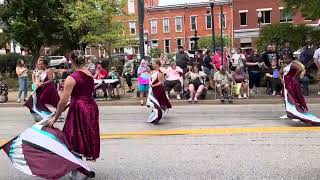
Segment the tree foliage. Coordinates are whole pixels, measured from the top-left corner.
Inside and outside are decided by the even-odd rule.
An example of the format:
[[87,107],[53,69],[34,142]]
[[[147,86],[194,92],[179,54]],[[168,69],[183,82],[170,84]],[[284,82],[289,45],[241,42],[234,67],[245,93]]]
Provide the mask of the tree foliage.
[[300,10],[303,16],[308,19],[319,19],[320,17],[320,10],[319,6],[320,4],[320,0],[282,0],[285,4],[288,11],[291,11]]
[[[203,37],[199,39],[199,47],[202,49],[211,49],[212,47],[212,36],[206,36],[208,37]],[[231,40],[230,38],[225,36],[224,38],[223,36],[223,44],[225,47],[230,45],[231,44]],[[220,47],[221,45],[221,37],[217,37],[216,35],[215,39],[215,43],[216,47]]]
[[151,58],[160,58],[160,56],[162,52],[160,48],[151,48],[150,53]]
[[265,50],[266,47],[270,44],[274,44],[278,46],[279,47],[283,46],[286,42],[289,42],[291,47],[295,50],[296,50],[306,45],[315,46],[319,45],[320,39],[320,30],[304,25],[294,25],[290,23],[281,23],[279,24],[269,25],[262,28],[260,34],[258,42],[258,49],[261,50]]
[[3,32],[4,33],[0,33],[0,49],[4,47],[5,47],[5,46],[10,40],[9,36],[5,33]]
[[92,45],[101,46],[106,50],[109,55],[112,48],[116,48],[125,45],[129,43],[129,38],[125,37],[124,33],[125,35],[123,24],[125,18],[123,10],[124,5],[124,1],[114,0],[85,0],[81,1],[76,1],[73,5],[72,3],[67,6],[67,11],[72,14],[73,21],[71,25],[74,30],[86,29],[87,33],[81,37],[81,43],[88,43]]

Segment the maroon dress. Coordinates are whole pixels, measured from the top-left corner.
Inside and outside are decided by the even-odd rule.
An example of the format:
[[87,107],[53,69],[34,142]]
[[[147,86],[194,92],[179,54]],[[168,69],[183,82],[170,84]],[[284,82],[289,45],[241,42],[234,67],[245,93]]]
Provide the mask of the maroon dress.
[[[154,96],[157,100],[161,108],[162,109],[164,110],[172,108],[172,106],[167,97],[165,92],[165,88],[164,85],[159,85],[161,86],[153,87],[152,88],[153,94]],[[157,84],[159,82],[158,77],[156,80],[151,83],[153,84]]]
[[[41,87],[37,88],[36,93],[37,101],[40,102],[36,104],[37,108],[44,111],[49,111],[45,105],[50,105],[55,108],[57,108],[58,102],[60,101],[60,97],[58,93],[57,89],[54,83],[52,82],[49,83]],[[25,104],[25,106],[32,110],[33,106],[33,99],[32,95],[31,95]],[[49,80],[47,76],[44,80],[44,82],[47,82]]]
[[85,73],[80,71],[77,71],[70,75],[70,76],[74,78],[76,82],[71,95],[71,100],[69,109],[63,131],[65,135],[72,152],[80,156],[84,156],[88,160],[95,160],[99,157],[100,153],[100,144],[99,121],[99,112],[98,107],[92,96],[94,89],[94,82],[93,78]]

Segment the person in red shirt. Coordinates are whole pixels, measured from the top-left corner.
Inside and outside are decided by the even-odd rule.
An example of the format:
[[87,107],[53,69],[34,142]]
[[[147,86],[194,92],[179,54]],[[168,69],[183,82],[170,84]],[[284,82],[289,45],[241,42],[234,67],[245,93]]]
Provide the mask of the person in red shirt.
[[[212,61],[215,66],[215,69],[219,71],[221,66],[222,66],[222,54],[221,50],[217,50],[215,54],[212,58]],[[224,54],[224,59],[223,66],[226,67],[227,67],[227,59],[225,55]]]
[[98,79],[98,80],[102,79],[106,79],[108,77],[108,73],[107,70],[104,69],[101,65],[102,64],[98,64],[95,72],[94,79]]

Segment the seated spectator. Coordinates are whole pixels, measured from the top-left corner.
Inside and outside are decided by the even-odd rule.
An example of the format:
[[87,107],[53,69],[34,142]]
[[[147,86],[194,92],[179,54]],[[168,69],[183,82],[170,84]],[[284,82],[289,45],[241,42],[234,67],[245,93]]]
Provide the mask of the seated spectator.
[[240,51],[243,51],[239,48],[240,49],[236,49],[235,55],[234,53],[231,58],[231,62],[232,66],[231,67],[231,71],[235,71],[237,67],[243,68],[245,63],[246,58],[244,54]]
[[[167,61],[164,59],[160,59],[161,67],[160,65],[160,70],[161,72],[165,72],[167,68]],[[164,57],[166,57],[165,54]]]
[[302,89],[304,96],[309,96],[308,85],[309,87],[310,80],[308,76],[306,74],[306,70],[304,65],[298,61],[294,61],[297,63],[302,67],[303,71],[300,75],[299,80],[300,84],[302,85]]
[[190,80],[189,87],[190,95],[190,99],[187,101],[191,102],[193,99],[196,103],[198,100],[198,98],[202,93],[205,88],[204,82],[206,75],[203,71],[199,71],[199,70],[196,64],[195,66],[193,66],[192,70],[187,73],[186,76]]
[[276,94],[280,94],[280,93],[282,89],[282,85],[281,80],[279,76],[280,69],[277,65],[277,61],[275,58],[271,63],[271,67],[267,69],[266,77],[267,77],[271,84],[272,95],[275,96]]
[[181,76],[183,74],[183,70],[179,67],[177,66],[175,62],[172,62],[170,67],[164,72],[166,76],[166,80],[164,84],[165,86],[165,90],[167,94],[167,95],[169,99],[170,92],[173,88],[175,92],[178,100],[182,99],[181,98],[180,94],[182,89]]
[[220,70],[215,73],[214,78],[214,82],[215,80],[217,90],[221,100],[222,101],[224,100],[223,91],[227,91],[226,92],[230,103],[232,101],[231,96],[231,92],[230,87],[231,89],[231,84],[230,84],[233,80],[231,75],[227,72],[225,67],[224,66],[220,66]]
[[107,70],[103,69],[104,68],[100,65],[102,64],[98,64],[96,69],[95,74],[93,78],[96,79],[100,80],[101,79],[106,79],[108,77],[108,73]]
[[242,97],[241,92],[243,92],[243,97],[245,98],[249,97],[247,96],[248,88],[248,79],[247,74],[239,67],[241,66],[237,66],[235,69],[235,72],[232,73],[232,77],[235,82],[235,93],[238,97],[240,100]]
[[[113,90],[116,90],[116,94],[114,95],[118,98],[116,99],[120,99],[120,82],[118,81],[113,83],[108,84],[108,90],[110,97],[111,95]],[[110,73],[108,79],[112,79],[113,80],[117,79],[120,80],[120,76],[119,73],[116,72],[116,68],[115,67],[111,67]],[[111,96],[110,98],[108,95],[107,100],[111,100]]]
[[91,60],[88,60],[88,65],[87,63],[86,67],[91,73],[93,76],[95,74],[96,66],[94,63],[93,64]]

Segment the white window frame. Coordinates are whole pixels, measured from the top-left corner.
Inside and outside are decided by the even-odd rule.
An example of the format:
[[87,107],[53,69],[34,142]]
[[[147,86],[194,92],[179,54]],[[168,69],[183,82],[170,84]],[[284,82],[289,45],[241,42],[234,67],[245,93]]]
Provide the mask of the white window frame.
[[[183,17],[182,16],[179,16],[175,17],[175,28],[176,32],[182,32],[183,30]],[[177,26],[177,19],[180,19],[181,21],[181,25],[180,23],[181,28],[182,29],[178,31]]]
[[[164,46],[164,51],[162,51],[166,54],[172,53],[171,52],[171,39],[164,39],[163,41],[164,43],[163,48]],[[168,45],[169,49],[169,52],[166,52],[166,47],[167,47],[165,42],[168,41],[169,43],[169,47]]]
[[128,0],[128,14],[135,14],[135,0]]
[[[190,16],[190,30],[193,31],[197,30],[198,29],[197,24],[198,26],[197,22],[198,20],[198,16],[194,15]],[[195,29],[192,29],[192,18],[195,18]]]
[[288,20],[288,16],[286,14],[285,17],[285,21],[281,21],[282,13],[284,11],[284,7],[279,7],[280,15],[280,23],[284,23],[293,22],[293,16],[294,16],[292,13],[292,19],[290,20]]
[[[176,45],[176,51],[178,51],[178,47],[181,46],[183,46],[184,40],[184,38],[182,37],[178,37],[175,39]],[[178,43],[179,38],[181,40],[181,44],[179,46]]]
[[[244,11],[239,11],[239,15],[240,25],[241,27],[245,27],[248,26],[248,10],[242,10]],[[241,25],[241,14],[244,13],[246,14],[246,25]]]
[[[92,55],[92,48],[89,46],[88,45],[85,49],[85,55]],[[89,49],[89,53],[88,51]]]
[[[158,26],[157,28],[158,23],[157,19],[151,19],[150,21],[150,25],[151,31],[150,29],[151,34],[157,34],[158,32]],[[152,22],[155,22],[155,27],[156,31],[154,33],[153,28],[152,24],[153,26]]]
[[264,23],[262,22],[260,23],[265,25],[266,24],[271,24],[272,22],[272,8],[262,8],[260,9],[256,9],[257,13],[260,11],[262,13],[262,17],[263,17],[263,13],[269,11],[270,11],[270,23]]
[[[211,14],[206,14],[205,17],[205,22],[206,30],[211,30],[213,25],[212,20],[212,14],[210,13]],[[208,17],[210,17],[211,21],[211,28],[208,28],[207,24],[208,26]]]
[[[159,40],[158,39],[155,39],[151,40],[151,47],[159,47]],[[157,41],[157,45],[155,45],[154,46],[153,41]]]
[[[223,28],[225,29],[227,27],[226,14],[227,13],[223,13],[224,17],[224,24]],[[220,12],[218,15],[219,21],[219,29],[221,29],[221,21],[220,23],[221,19],[220,16],[221,16]]]
[[[137,34],[136,23],[135,21],[129,21],[129,25],[130,35],[136,35]],[[131,23],[134,25],[135,33],[131,33]]]
[[[170,21],[168,17],[164,17],[166,18],[163,18],[163,32],[166,33],[170,33]],[[167,23],[168,31],[165,30],[165,26],[166,28],[165,24],[165,20],[167,20],[168,24]]]

